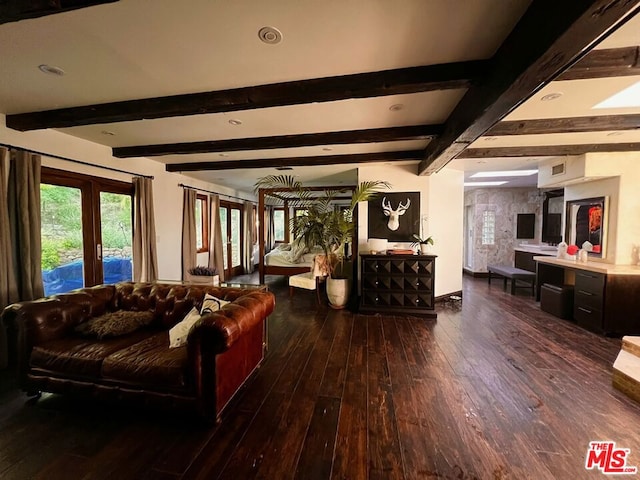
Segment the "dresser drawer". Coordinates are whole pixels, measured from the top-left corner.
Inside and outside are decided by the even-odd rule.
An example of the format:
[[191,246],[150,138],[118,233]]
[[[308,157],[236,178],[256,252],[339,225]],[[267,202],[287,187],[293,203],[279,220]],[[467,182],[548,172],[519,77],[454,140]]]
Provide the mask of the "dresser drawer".
[[574,304],[577,306],[581,306],[590,309],[602,310],[603,303],[603,299],[602,292],[596,293],[581,288],[576,285],[574,292]]
[[574,318],[578,325],[582,327],[601,334],[603,330],[603,316],[600,310],[577,305],[574,305]]
[[596,294],[602,297],[605,283],[605,275],[596,273],[581,271],[576,271],[575,276],[575,289],[577,293],[580,290],[590,293]]

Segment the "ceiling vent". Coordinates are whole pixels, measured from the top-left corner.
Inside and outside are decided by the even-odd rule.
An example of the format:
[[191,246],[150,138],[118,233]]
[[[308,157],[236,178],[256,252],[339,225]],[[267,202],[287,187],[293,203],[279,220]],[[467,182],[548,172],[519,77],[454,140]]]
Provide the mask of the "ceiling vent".
[[562,162],[560,163],[552,166],[551,169],[551,175],[554,176],[561,175],[565,173],[566,163]]

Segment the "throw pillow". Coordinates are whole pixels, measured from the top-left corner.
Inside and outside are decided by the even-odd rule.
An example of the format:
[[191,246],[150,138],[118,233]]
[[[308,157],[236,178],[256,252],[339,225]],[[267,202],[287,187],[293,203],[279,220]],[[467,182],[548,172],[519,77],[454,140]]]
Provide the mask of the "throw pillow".
[[211,313],[221,309],[222,307],[230,302],[218,298],[214,296],[207,293],[204,297],[200,313],[202,316],[206,313]]
[[176,348],[185,345],[187,342],[188,335],[192,327],[201,317],[197,309],[194,306],[182,321],[172,327],[169,331],[170,348]]
[[118,310],[120,311],[110,312],[105,314],[91,319],[76,326],[74,330],[82,336],[93,337],[100,339],[125,335],[133,332],[151,323],[154,317],[152,312],[148,311],[132,311]]

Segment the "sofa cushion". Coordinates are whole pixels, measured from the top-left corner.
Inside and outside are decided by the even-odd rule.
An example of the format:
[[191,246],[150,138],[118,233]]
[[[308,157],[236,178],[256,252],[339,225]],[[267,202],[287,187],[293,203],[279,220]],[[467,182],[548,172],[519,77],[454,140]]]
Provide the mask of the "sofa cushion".
[[225,305],[229,304],[231,302],[220,299],[208,293],[207,293],[203,299],[202,306],[200,312],[201,315],[208,313],[214,312],[221,309]]
[[186,345],[189,332],[195,323],[202,317],[195,307],[191,309],[191,310],[183,320],[172,327],[169,331],[169,348],[177,348]]
[[154,316],[151,311],[129,311],[119,310],[114,312],[109,312],[97,317],[88,320],[75,327],[75,332],[84,336],[96,338],[100,339],[125,335],[129,334],[141,328],[150,324],[153,320]]
[[34,347],[30,357],[30,366],[35,369],[51,372],[77,378],[96,378],[100,376],[102,361],[107,357],[117,351],[139,342],[154,332],[142,330],[126,336],[111,338],[99,341],[95,339],[85,339],[74,336],[66,337],[49,341]]
[[163,388],[184,389],[188,384],[186,376],[187,364],[187,347],[169,349],[169,334],[165,330],[126,348],[113,353],[106,358],[102,365],[102,375],[104,379],[138,385],[151,388]]

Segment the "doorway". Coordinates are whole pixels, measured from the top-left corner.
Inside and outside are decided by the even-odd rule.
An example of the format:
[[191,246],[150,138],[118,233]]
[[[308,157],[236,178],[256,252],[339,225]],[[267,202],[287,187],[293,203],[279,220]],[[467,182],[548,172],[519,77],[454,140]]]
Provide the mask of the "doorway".
[[45,295],[67,292],[74,289],[101,284],[132,280],[132,208],[133,184],[43,167],[40,186],[41,206],[42,271]]
[[243,228],[243,204],[226,201],[220,201],[219,213],[221,225],[223,249],[223,261],[225,278],[229,279],[233,277],[244,273],[243,262],[244,229]]

